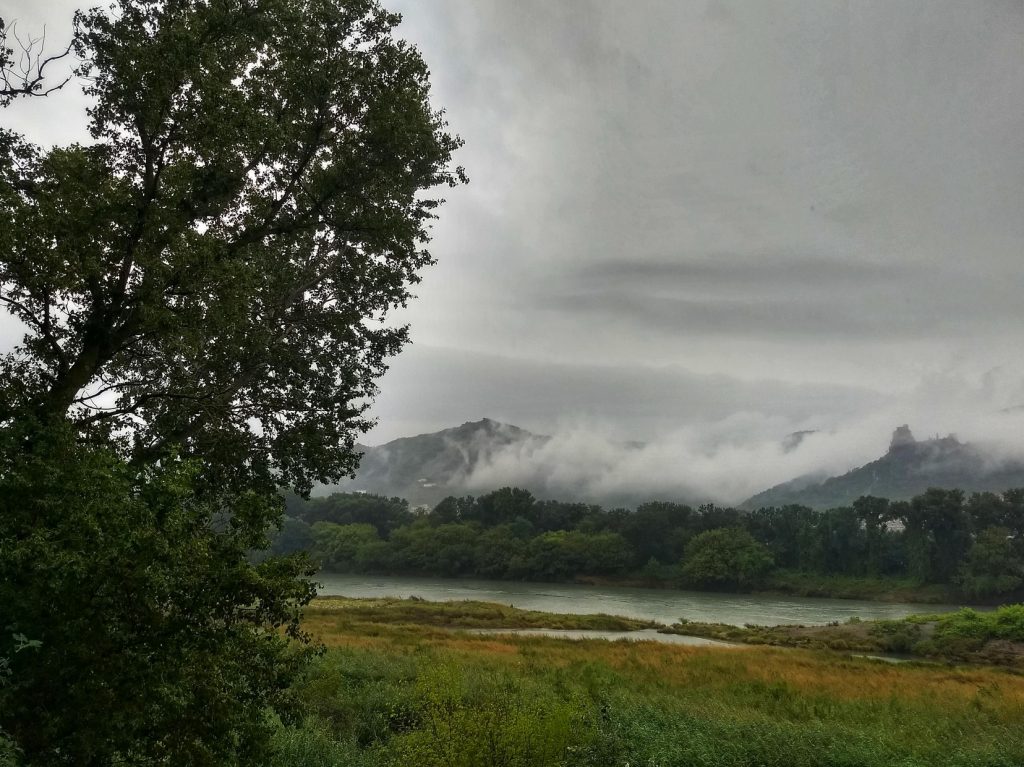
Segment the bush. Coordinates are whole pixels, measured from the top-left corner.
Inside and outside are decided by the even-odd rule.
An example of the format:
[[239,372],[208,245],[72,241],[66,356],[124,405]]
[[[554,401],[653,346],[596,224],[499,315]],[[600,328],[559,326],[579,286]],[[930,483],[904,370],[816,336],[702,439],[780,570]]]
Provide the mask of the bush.
[[682,569],[685,580],[692,585],[747,588],[756,584],[772,568],[772,559],[767,547],[753,539],[749,532],[740,528],[718,528],[701,533],[687,544]]
[[419,727],[396,739],[394,746],[398,764],[425,767],[527,767],[561,763],[576,738],[575,714],[572,706],[539,687],[529,686],[511,677],[496,675],[492,677],[467,677],[451,666],[440,666],[427,671],[417,683],[416,698],[422,721]]
[[354,650],[335,650],[309,669],[296,684],[296,694],[306,702],[307,717],[301,727],[282,727],[275,740],[279,765],[375,765],[431,767],[527,767],[563,764],[566,756],[583,742],[589,732],[585,714],[590,706],[536,679],[523,679],[523,675],[473,666],[466,668],[426,652],[390,656]]
[[950,637],[967,638],[983,640],[989,637],[993,631],[993,625],[987,617],[970,608],[965,608],[956,612],[941,616],[937,624],[935,632],[936,637]]
[[981,613],[969,608],[945,615],[937,616],[936,637],[945,638],[964,638],[985,641],[993,639],[1003,639],[1013,641],[1024,641],[1024,603],[999,607],[994,611]]
[[993,633],[996,637],[1013,641],[1024,642],[1024,604],[1016,604],[1001,607],[997,609],[990,619],[993,625]]
[[0,450],[0,616],[9,629],[0,631],[0,652],[9,672],[0,687],[0,727],[22,751],[26,765],[103,764],[259,764],[272,730],[266,716],[267,706],[286,708],[286,687],[301,660],[280,628],[286,626],[297,636],[298,606],[312,597],[312,585],[296,576],[310,572],[301,559],[270,559],[253,566],[245,554],[263,543],[267,523],[279,510],[251,496],[201,496],[193,489],[193,466],[171,460],[141,473],[105,450],[83,447],[61,434],[37,435],[31,451]]
[[274,757],[272,763],[274,767],[369,767],[377,763],[374,753],[365,751],[353,740],[336,741],[326,724],[310,717],[301,727],[287,728],[280,728],[274,737],[273,744]]
[[885,651],[899,653],[907,653],[912,651],[921,640],[922,630],[920,625],[896,620],[882,620],[873,624],[869,630],[871,635],[877,638]]

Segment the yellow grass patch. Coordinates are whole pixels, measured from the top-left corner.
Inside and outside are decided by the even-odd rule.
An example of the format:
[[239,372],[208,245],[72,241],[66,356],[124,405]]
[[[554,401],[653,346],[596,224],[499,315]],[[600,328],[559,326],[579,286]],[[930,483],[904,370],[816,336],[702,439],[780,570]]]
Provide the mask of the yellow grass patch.
[[928,665],[892,665],[865,659],[847,658],[810,651],[752,646],[737,648],[688,647],[647,642],[569,641],[555,638],[506,635],[475,636],[465,632],[408,625],[353,625],[335,616],[314,613],[304,621],[304,628],[328,646],[373,647],[380,649],[414,644],[500,661],[517,658],[534,666],[563,667],[573,664],[599,662],[655,687],[690,691],[699,687],[710,691],[746,683],[783,684],[795,693],[841,700],[935,700],[958,704],[970,703],[987,691],[998,690],[1001,704],[1024,716],[1024,677],[990,668],[950,668]]

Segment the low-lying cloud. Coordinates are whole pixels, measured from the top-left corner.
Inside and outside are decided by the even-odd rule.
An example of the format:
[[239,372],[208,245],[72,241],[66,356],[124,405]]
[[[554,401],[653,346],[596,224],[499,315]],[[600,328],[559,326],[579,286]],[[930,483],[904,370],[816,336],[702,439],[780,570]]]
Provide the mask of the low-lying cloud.
[[[828,424],[817,418],[795,420],[753,412],[739,412],[717,420],[686,425],[644,443],[628,442],[608,423],[593,418],[568,420],[557,425],[546,440],[541,438],[513,444],[483,457],[464,480],[466,487],[481,492],[507,485],[528,487],[542,497],[628,504],[656,498],[736,504],[769,487],[801,476],[835,476],[881,456],[887,450],[894,427],[908,423],[919,440],[953,434],[959,439],[985,448],[994,468],[1007,460],[1024,458],[1024,409],[1011,403],[1020,402],[1020,382],[1007,386],[997,373],[972,384],[954,376],[936,378],[872,414]],[[787,435],[803,431],[802,440],[786,440]]]

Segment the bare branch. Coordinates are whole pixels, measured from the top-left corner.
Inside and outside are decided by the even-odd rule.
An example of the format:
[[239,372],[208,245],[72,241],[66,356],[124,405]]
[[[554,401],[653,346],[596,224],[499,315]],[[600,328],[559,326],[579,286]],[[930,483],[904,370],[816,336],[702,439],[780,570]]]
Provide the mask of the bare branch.
[[[70,74],[62,81],[55,85],[46,86],[44,82],[48,66],[71,55],[74,43],[69,42],[64,50],[49,56],[45,55],[46,39],[45,26],[41,36],[35,38],[29,35],[22,37],[17,32],[15,22],[8,27],[0,18],[0,106],[6,105],[17,96],[45,96],[64,87],[72,79]],[[17,46],[17,54],[11,45]]]

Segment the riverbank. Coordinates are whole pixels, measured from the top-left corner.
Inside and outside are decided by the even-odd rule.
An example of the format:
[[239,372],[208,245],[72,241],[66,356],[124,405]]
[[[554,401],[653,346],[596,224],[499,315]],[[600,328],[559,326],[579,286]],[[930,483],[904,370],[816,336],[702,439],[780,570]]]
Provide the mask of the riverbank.
[[[329,648],[289,692],[295,704],[296,723],[280,726],[276,740],[278,765],[466,767],[479,765],[593,767],[627,764],[750,767],[757,765],[891,767],[970,767],[1024,763],[1024,678],[995,669],[886,664],[831,654],[760,647],[711,648],[502,635],[480,636],[435,625],[416,626],[407,622],[409,605],[369,605],[357,603],[326,608],[303,625]],[[346,609],[375,617],[375,622],[337,620]],[[482,615],[500,615],[475,607],[468,611],[474,621]]]
[[[907,578],[832,575],[828,576],[794,571],[778,570],[765,577],[760,586],[744,591],[709,591],[705,593],[728,593],[873,601],[888,603],[951,604],[970,604],[981,606],[999,604],[1001,600],[993,599],[988,602],[974,598],[969,599],[947,584],[923,584]],[[654,588],[672,590],[695,590],[691,587],[680,585],[679,580],[636,577],[592,577],[582,576],[574,579],[573,583],[604,586]]]
[[777,626],[736,626],[721,624],[681,622],[658,631],[747,644],[759,644],[841,652],[898,654],[924,659],[1002,666],[1024,672],[1024,605],[1005,606],[983,613],[965,609],[952,613],[913,616],[898,620],[866,621],[857,620],[820,626],[781,625]]
[[896,619],[923,613],[956,611],[960,604],[938,605],[790,596],[774,594],[734,594],[722,592],[700,592],[634,587],[440,578],[407,578],[392,576],[339,575],[321,572],[319,595],[369,598],[418,597],[431,602],[475,601],[501,604],[544,613],[617,615],[669,625],[684,619],[709,623],[772,625],[787,624],[813,625],[844,621],[854,617],[862,619]]
[[378,624],[411,625],[423,627],[490,629],[537,629],[611,631],[633,631],[652,628],[664,628],[659,622],[604,614],[571,614],[526,610],[489,602],[467,600],[463,601],[432,602],[417,598],[406,599],[392,598],[375,599],[336,597],[318,597],[305,611],[305,622],[322,625],[333,621],[335,626],[356,629]]
[[[719,589],[702,589],[681,583],[677,578],[662,578],[640,575],[618,576],[596,576],[580,575],[560,581],[538,581],[505,579],[499,582],[514,584],[546,583],[621,588],[639,588],[692,593],[746,595],[774,597],[779,596],[868,601],[884,603],[913,603],[925,605],[968,605],[980,607],[992,606],[1007,602],[1024,600],[1024,591],[1001,598],[994,597],[988,600],[962,594],[948,584],[924,584],[908,578],[861,576],[823,575],[796,571],[778,570],[766,576],[757,587],[741,590]],[[447,576],[418,573],[353,573],[324,570],[325,574],[343,576],[425,579],[445,579],[455,582],[480,580],[474,577]]]
[[316,599],[305,612],[304,623],[308,631],[323,636],[351,633],[380,633],[386,629],[414,633],[429,629],[464,629],[498,631],[544,630],[573,633],[565,635],[583,639],[585,632],[616,632],[619,639],[646,629],[644,639],[654,639],[651,629],[663,634],[703,638],[731,644],[766,645],[843,653],[890,654],[925,660],[999,666],[1024,671],[1024,605],[1007,606],[984,614],[968,609],[946,614],[912,616],[898,620],[862,620],[857,618],[825,625],[740,626],[685,620],[670,624],[603,614],[580,615],[527,610],[481,601],[430,602],[420,599],[364,599],[333,597]]

